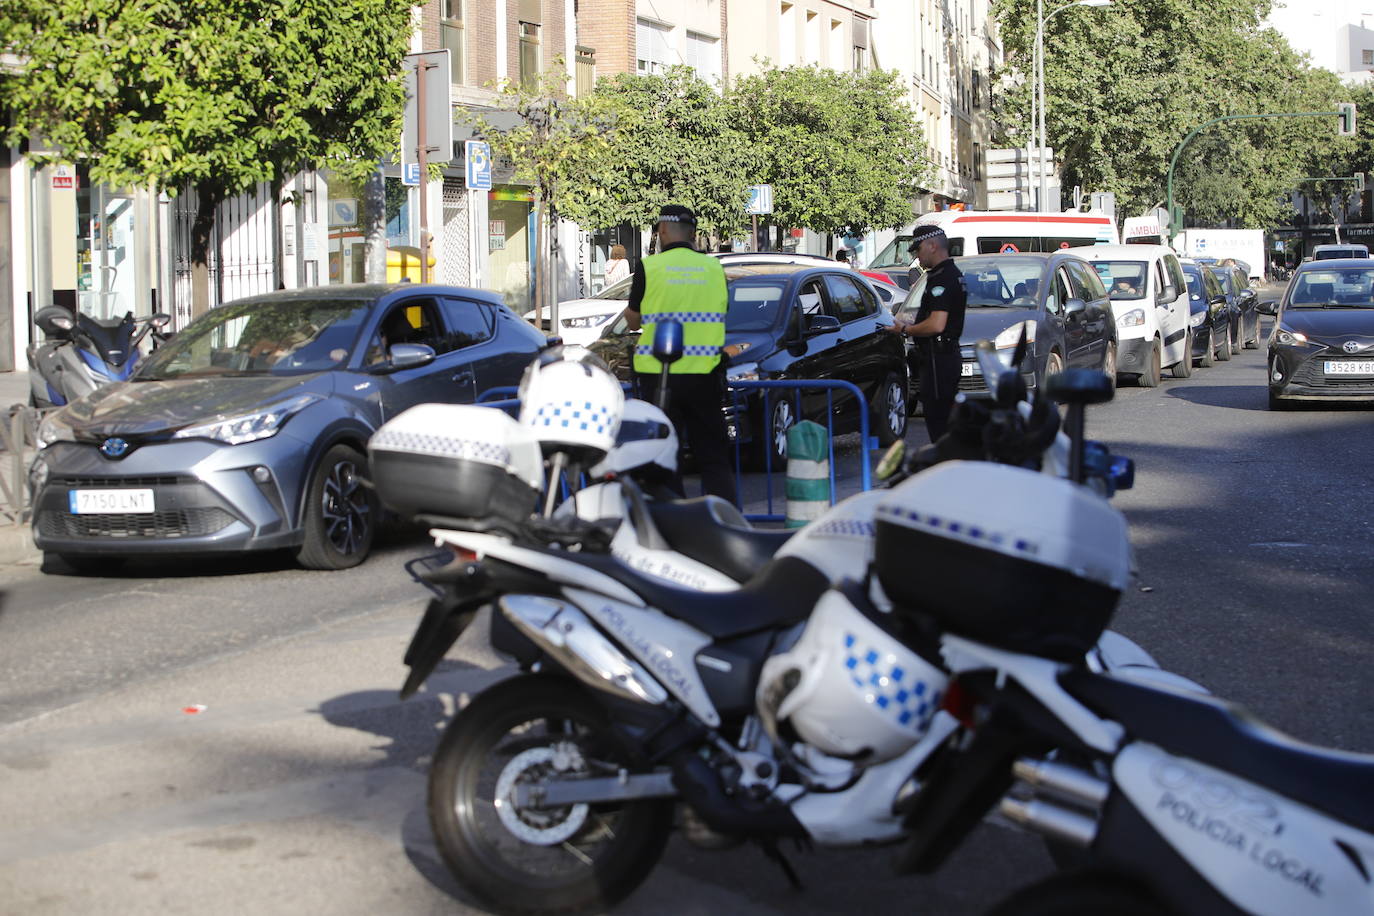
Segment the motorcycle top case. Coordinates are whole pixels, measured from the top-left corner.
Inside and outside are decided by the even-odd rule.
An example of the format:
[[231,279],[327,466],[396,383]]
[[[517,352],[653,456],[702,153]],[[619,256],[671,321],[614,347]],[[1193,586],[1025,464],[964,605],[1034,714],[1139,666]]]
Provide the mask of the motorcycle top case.
[[1132,564],[1127,525],[1123,516],[1092,490],[1064,479],[1016,467],[983,462],[957,461],[936,465],[889,491],[875,509],[875,570],[884,590],[895,604],[895,612],[932,616],[946,631],[1013,651],[1068,661],[1078,659],[1093,646],[1106,627],[1131,574]]
[[472,531],[513,530],[534,511],[542,483],[543,461],[539,443],[528,429],[499,409],[469,405],[422,404],[404,411],[378,429],[368,444],[372,479],[382,503],[409,519],[421,516],[449,527]]

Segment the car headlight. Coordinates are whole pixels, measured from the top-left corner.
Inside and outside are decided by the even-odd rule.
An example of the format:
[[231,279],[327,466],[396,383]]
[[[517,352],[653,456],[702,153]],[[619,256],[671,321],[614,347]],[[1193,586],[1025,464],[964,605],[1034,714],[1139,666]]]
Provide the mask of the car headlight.
[[1025,331],[1027,343],[1034,343],[1036,336],[1037,321],[1032,320],[1019,322],[1003,330],[994,340],[994,346],[998,349],[1009,349],[1017,346],[1021,338],[1023,327]]
[[564,319],[560,322],[565,328],[576,329],[592,328],[597,327],[614,318],[617,313],[602,314]]
[[75,436],[71,427],[61,420],[59,412],[49,414],[43,419],[38,428],[36,435],[36,447],[41,450],[59,441],[75,441]]
[[1303,347],[1315,345],[1303,333],[1280,328],[1277,337],[1277,342],[1281,345],[1286,346]]
[[731,382],[738,381],[743,381],[758,380],[760,376],[757,363],[747,363],[732,367],[727,370],[727,380]]
[[1117,323],[1119,328],[1126,328],[1142,326],[1145,322],[1145,313],[1143,309],[1139,308],[1135,308],[1130,310],[1118,318]]
[[254,412],[181,429],[173,434],[172,439],[184,439],[199,438],[210,439],[233,445],[255,441],[274,436],[289,418],[307,406],[321,399],[319,395],[303,394]]
[[1209,313],[1205,311],[1197,311],[1190,315],[1189,323],[1191,327],[1196,328],[1203,326],[1206,322]]

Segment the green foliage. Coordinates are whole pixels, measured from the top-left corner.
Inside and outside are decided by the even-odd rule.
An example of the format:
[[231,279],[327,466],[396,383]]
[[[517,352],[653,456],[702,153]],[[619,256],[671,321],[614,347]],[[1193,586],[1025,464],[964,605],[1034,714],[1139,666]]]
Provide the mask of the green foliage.
[[8,0],[0,10],[0,44],[25,63],[19,72],[0,78],[0,106],[13,114],[8,141],[31,137],[60,152],[60,158],[90,157],[92,178],[115,185],[152,185],[173,193],[192,183],[219,200],[264,181],[277,182],[304,166],[330,163],[363,173],[396,144],[405,88],[397,78],[411,29],[410,7],[379,0]]
[[854,73],[796,66],[769,70],[740,79],[728,97],[734,120],[761,160],[754,182],[773,185],[774,224],[845,234],[903,225],[912,219],[911,203],[928,173],[922,133],[896,73],[881,71]]
[[715,90],[687,67],[677,66],[653,77],[622,74],[599,80],[593,96],[615,113],[620,128],[614,144],[602,147],[568,186],[558,208],[588,229],[606,228],[624,222],[643,227],[651,226],[664,203],[679,203],[697,212],[700,229],[726,238],[741,233],[748,224],[746,187],[756,173],[758,161],[747,138],[735,126],[732,110]]
[[[1119,211],[1136,214],[1164,202],[1167,169],[1175,149],[1189,131],[1206,121],[1224,115],[1332,110],[1342,91],[1334,75],[1311,67],[1274,30],[1261,27],[1270,0],[1219,0],[1205,4],[1182,0],[1134,0],[1104,8],[1074,8],[1048,3],[1042,8],[1052,13],[1045,30],[1046,129],[1049,143],[1064,164],[1065,185],[1116,193]],[[1231,122],[1206,129],[1181,154],[1174,181],[1174,197],[1188,212],[1190,221],[1217,223],[1230,220],[1243,227],[1270,226],[1280,218],[1284,196],[1296,179],[1329,162],[1337,148],[1334,117]],[[1007,53],[1003,84],[995,100],[1004,131],[997,142],[1024,146],[1029,136],[1030,74],[1035,28],[1035,0],[996,0],[995,9]]]

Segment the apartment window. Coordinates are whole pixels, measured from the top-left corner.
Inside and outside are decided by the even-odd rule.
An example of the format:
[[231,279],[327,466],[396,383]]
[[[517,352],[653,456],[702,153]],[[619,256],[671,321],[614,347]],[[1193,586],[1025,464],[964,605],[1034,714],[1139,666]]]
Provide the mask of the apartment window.
[[981,87],[982,81],[981,71],[974,69],[971,75],[972,99],[972,104],[974,108],[980,108],[982,105],[982,91]]
[[595,83],[595,49],[578,44],[575,48],[575,79],[576,93],[579,97],[587,95],[593,91]]
[[1362,64],[1367,65],[1374,65],[1374,49],[1364,49],[1362,52]]
[[719,39],[691,31],[686,32],[686,64],[697,72],[698,76],[709,83],[718,83],[721,75],[720,48]]
[[827,66],[837,70],[843,68],[845,64],[845,39],[842,21],[830,19],[828,39],[828,57]]
[[463,0],[443,0],[441,26],[441,43],[443,48],[450,51],[451,72],[450,83],[459,84],[463,83],[464,65],[464,37]]
[[660,73],[670,65],[669,29],[651,22],[641,19],[637,21],[636,38],[637,73],[641,75],[650,75]]
[[819,64],[821,60],[821,17],[813,11],[807,11],[805,16],[804,35],[804,64]]
[[519,61],[520,81],[522,86],[531,87],[535,85],[541,69],[541,56],[540,25],[536,23],[519,21]]
[[784,67],[796,63],[796,35],[797,25],[793,4],[784,2],[780,6],[780,23],[778,36],[780,65]]

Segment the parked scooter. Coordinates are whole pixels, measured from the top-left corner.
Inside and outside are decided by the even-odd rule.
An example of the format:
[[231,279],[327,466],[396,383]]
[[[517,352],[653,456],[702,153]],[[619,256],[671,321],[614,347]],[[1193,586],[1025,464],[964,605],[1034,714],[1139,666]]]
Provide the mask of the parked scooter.
[[40,309],[33,321],[46,334],[45,342],[30,345],[27,350],[30,384],[30,406],[41,408],[62,406],[112,382],[127,380],[133,373],[141,357],[140,344],[150,334],[154,348],[166,337],[160,332],[172,318],[163,312],[135,319],[131,311],[121,319],[102,320],[58,306]]
[[[435,756],[430,779],[430,821],[445,861],[467,888],[505,911],[572,911],[613,902],[631,891],[651,870],[664,846],[677,800],[699,841],[756,841],[789,871],[776,842],[787,835],[827,846],[893,841],[908,834],[904,816],[918,791],[917,769],[956,729],[956,719],[942,709],[947,683],[929,634],[906,624],[868,575],[864,560],[839,579],[785,548],[742,588],[717,594],[688,591],[635,571],[610,554],[603,529],[586,521],[533,517],[546,451],[556,465],[588,465],[612,444],[618,385],[587,367],[566,363],[522,392],[522,424],[490,409],[429,405],[404,423],[404,414],[377,432],[370,447],[374,479],[384,499],[405,513],[440,526],[433,533],[454,552],[455,562],[428,574],[443,596],[430,604],[406,655],[413,672],[402,693],[413,693],[481,607],[492,603],[491,644],[527,672],[488,689],[453,719]],[[813,544],[833,556],[837,537],[873,538],[849,517],[850,499],[811,524],[832,539]],[[1129,544],[1102,547],[1117,593],[1129,577]],[[1016,472],[1072,489],[1064,479],[977,461],[944,464]],[[985,497],[971,488],[958,492],[975,503]],[[1101,496],[1079,486],[1083,499],[1102,503]],[[878,497],[896,497],[919,477]],[[1080,659],[1094,646],[1074,645]]]

